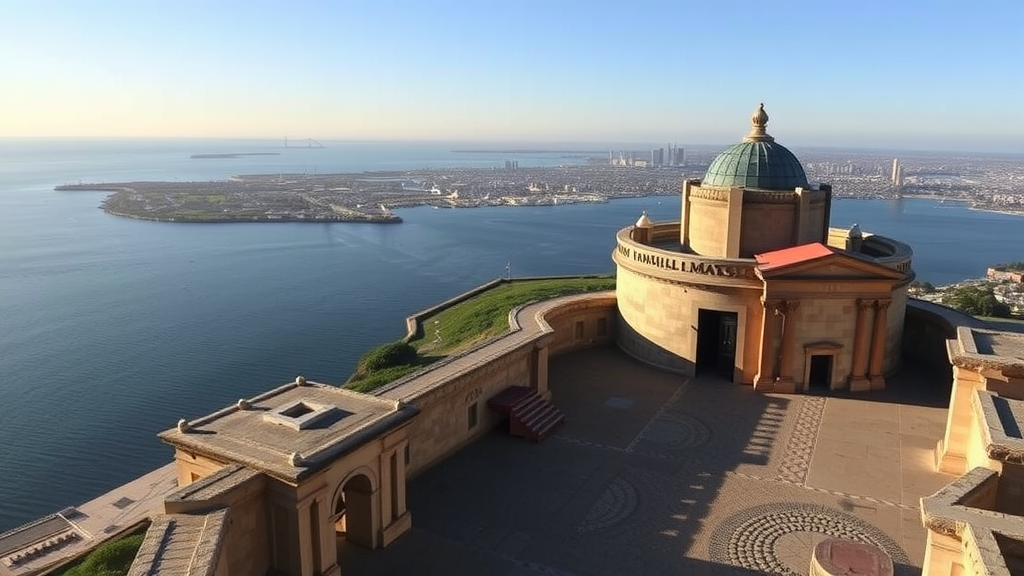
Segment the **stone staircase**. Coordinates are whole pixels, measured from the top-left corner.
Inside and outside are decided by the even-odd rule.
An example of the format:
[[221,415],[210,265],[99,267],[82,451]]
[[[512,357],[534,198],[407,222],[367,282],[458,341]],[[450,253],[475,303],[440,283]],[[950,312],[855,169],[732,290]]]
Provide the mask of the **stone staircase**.
[[532,388],[520,386],[513,386],[507,388],[487,401],[489,407],[509,417],[511,435],[521,437],[534,442],[539,442],[565,421],[565,415],[556,407],[543,399]]

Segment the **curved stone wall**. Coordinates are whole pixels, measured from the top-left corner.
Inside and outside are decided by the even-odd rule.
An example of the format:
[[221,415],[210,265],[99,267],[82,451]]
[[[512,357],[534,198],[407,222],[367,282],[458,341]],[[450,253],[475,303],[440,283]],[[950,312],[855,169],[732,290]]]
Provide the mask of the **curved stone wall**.
[[[736,360],[733,381],[751,384],[756,370],[761,319],[763,310],[760,300],[762,285],[754,273],[755,261],[708,258],[643,244],[633,241],[628,228],[619,232],[613,259],[617,266],[616,287],[619,316],[616,342],[623,351],[640,361],[667,370],[688,375],[694,374],[696,361],[698,316],[701,309],[736,313],[738,322]],[[655,242],[678,231],[679,223],[655,225],[651,233]]]

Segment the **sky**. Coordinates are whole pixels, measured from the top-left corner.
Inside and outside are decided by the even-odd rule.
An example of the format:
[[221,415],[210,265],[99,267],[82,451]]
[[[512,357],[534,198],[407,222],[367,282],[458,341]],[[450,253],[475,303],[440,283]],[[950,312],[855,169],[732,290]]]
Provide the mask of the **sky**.
[[785,145],[965,150],[1021,152],[1024,148],[1024,3],[1020,0],[952,1],[944,0],[607,1],[543,0],[494,1],[200,0],[0,0],[0,137],[189,137],[528,142],[730,143],[747,133],[750,113],[763,101],[771,119],[767,130]]

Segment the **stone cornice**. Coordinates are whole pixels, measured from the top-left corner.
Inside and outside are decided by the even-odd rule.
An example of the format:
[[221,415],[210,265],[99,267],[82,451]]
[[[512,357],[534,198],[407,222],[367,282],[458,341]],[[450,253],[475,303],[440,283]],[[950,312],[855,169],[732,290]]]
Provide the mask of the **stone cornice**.
[[927,529],[960,540],[965,529],[970,526],[974,529],[983,528],[995,531],[1018,534],[1024,533],[1024,517],[1000,512],[989,509],[994,502],[999,479],[998,473],[992,470],[978,467],[971,470],[958,478],[931,496],[922,498],[921,503],[922,522]]
[[1024,378],[1024,360],[992,354],[984,354],[978,351],[973,334],[1003,334],[997,331],[961,326],[957,326],[957,339],[947,340],[947,350],[949,358],[951,364],[959,368],[979,373],[986,372],[996,372],[1007,378]]
[[[985,390],[976,390],[972,400],[972,406],[981,425],[980,429],[987,454],[990,459],[1013,464],[1024,464],[1024,439],[1019,437],[1021,423],[1014,420],[1014,413],[1011,407],[1012,402],[1024,406],[1024,401],[1007,399]],[[1019,436],[1013,437],[1007,434],[1007,427],[1011,427],[1011,431]]]

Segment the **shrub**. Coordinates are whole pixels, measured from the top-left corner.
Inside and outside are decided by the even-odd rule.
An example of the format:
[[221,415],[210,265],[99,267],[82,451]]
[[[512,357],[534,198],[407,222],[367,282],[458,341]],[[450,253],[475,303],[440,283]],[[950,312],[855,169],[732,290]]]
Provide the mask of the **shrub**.
[[357,364],[357,372],[369,372],[417,362],[417,350],[403,341],[398,341],[379,346],[364,354]]
[[143,541],[144,532],[139,532],[104,543],[85,556],[83,559],[66,570],[57,574],[60,576],[125,576],[129,569]]

